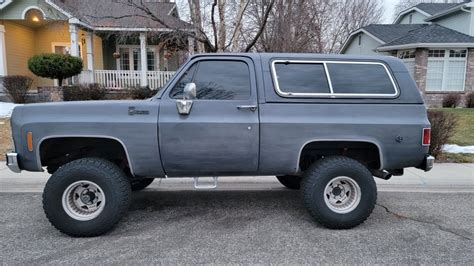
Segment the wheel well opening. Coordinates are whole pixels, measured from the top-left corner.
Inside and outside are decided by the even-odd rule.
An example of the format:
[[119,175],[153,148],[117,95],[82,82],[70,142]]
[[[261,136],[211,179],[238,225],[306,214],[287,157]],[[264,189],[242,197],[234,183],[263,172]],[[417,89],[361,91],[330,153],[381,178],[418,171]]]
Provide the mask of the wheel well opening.
[[367,142],[339,141],[315,141],[305,145],[300,155],[299,166],[301,171],[305,171],[309,166],[319,159],[329,156],[342,155],[356,160],[367,166],[370,169],[380,169],[381,165],[381,161],[379,148],[375,144]]
[[65,137],[67,138],[55,138],[44,140],[39,147],[40,153],[41,166],[47,167],[49,173],[54,173],[58,168],[67,163],[81,158],[90,157],[94,157],[106,159],[116,164],[127,173],[131,173],[126,151],[122,144],[118,141],[113,139],[99,138]]

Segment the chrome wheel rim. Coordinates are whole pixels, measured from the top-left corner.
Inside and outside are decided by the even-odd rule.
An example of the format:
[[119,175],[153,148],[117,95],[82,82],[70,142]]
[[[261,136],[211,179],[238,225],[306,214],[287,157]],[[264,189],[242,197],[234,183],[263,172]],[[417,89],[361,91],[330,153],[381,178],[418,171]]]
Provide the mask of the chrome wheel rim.
[[76,220],[83,221],[88,221],[93,219],[100,215],[104,208],[105,204],[105,195],[101,187],[94,182],[88,181],[82,180],[84,181],[78,181],[70,185],[64,192],[62,196],[62,205],[65,212],[72,218]]
[[359,205],[361,198],[361,190],[358,184],[352,178],[343,176],[341,177],[337,177],[331,180],[326,186],[324,192],[324,199],[326,204],[329,209],[337,213],[343,214],[348,213],[354,210]]

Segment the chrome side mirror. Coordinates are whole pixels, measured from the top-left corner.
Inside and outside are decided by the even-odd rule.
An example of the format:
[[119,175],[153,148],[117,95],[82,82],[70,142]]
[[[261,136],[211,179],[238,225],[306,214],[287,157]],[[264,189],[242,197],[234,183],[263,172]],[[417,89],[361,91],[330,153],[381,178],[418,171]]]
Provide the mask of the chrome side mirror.
[[193,100],[196,99],[196,84],[194,83],[188,83],[183,90],[183,100],[177,100],[176,103],[179,115],[189,115],[193,104]]

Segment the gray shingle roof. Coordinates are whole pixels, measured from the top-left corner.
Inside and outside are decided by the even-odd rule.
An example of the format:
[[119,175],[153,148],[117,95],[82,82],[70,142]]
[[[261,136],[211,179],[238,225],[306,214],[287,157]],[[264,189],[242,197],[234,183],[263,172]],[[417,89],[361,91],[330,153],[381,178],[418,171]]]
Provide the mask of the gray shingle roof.
[[455,6],[459,4],[457,3],[421,3],[415,6],[416,7],[425,12],[431,15],[442,12]]
[[407,34],[411,31],[427,26],[424,24],[372,24],[362,28],[386,43],[390,42]]
[[470,36],[448,28],[435,24],[425,25],[418,29],[413,30],[409,32],[405,35],[398,38],[381,46],[382,47],[402,45],[408,44],[425,43],[474,43],[474,37]]
[[143,4],[157,17],[163,22],[161,23],[153,20],[143,11],[137,8],[126,5],[127,1],[105,0],[53,0],[54,3],[69,13],[78,18],[82,21],[95,27],[114,28],[152,28],[190,29],[191,25],[170,14],[175,7],[175,3],[154,2],[150,1],[143,1]]

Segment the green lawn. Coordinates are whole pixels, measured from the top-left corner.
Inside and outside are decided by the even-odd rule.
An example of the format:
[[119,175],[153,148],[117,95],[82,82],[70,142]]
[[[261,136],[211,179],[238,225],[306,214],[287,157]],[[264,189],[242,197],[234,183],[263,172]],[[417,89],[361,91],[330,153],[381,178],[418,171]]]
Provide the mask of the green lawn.
[[443,108],[441,109],[436,109],[445,112],[455,114],[458,118],[458,124],[454,136],[450,139],[449,144],[457,144],[461,146],[465,146],[474,145],[474,108],[464,108],[460,109],[452,108]]
[[[454,108],[443,108],[441,109],[435,109],[445,112],[455,114],[458,118],[458,124],[454,136],[450,140],[448,144],[456,144],[462,146],[467,146],[474,145],[474,108],[464,108],[460,109]],[[468,163],[474,163],[474,154],[459,154],[443,153],[441,160],[449,162]]]

